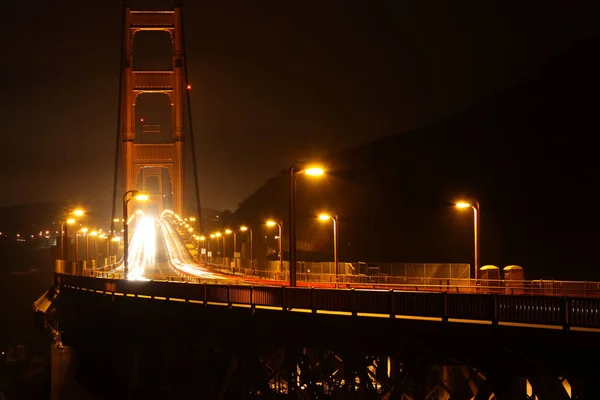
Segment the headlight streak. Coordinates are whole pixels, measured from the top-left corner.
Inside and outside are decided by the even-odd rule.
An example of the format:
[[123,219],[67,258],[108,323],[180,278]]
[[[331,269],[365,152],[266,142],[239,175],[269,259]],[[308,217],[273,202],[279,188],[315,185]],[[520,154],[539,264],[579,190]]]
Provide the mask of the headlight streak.
[[149,264],[153,264],[156,260],[156,233],[155,224],[156,220],[154,218],[143,216],[137,225],[130,242],[128,258],[129,270],[128,280],[144,280],[145,266]]
[[165,244],[171,265],[176,269],[187,274],[202,278],[219,279],[227,279],[227,278],[216,275],[203,268],[200,267],[191,260],[189,253],[182,243],[176,231],[171,224],[161,219],[159,223],[165,240]]

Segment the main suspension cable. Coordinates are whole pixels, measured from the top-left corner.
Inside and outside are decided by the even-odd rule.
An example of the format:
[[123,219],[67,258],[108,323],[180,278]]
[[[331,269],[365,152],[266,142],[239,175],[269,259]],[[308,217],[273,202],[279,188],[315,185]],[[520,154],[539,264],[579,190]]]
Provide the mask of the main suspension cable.
[[124,43],[126,36],[125,28],[127,0],[123,0],[122,5],[121,38],[119,72],[118,99],[118,107],[116,127],[115,156],[114,170],[113,187],[112,212],[111,213],[111,235],[114,235],[115,229],[116,200],[118,183],[119,161],[120,144],[121,134],[121,119],[122,99],[123,73],[123,69],[125,62],[125,53]]
[[187,59],[187,50],[185,42],[184,25],[183,1],[180,1],[181,15],[181,28],[182,34],[183,60],[184,76],[186,87],[186,96],[188,119],[190,140],[190,144],[192,156],[193,169],[194,177],[195,193],[198,218],[197,216],[198,226],[198,230],[202,232],[202,220],[200,196],[198,181],[197,163],[196,159],[195,148],[192,119],[190,95],[188,76]]

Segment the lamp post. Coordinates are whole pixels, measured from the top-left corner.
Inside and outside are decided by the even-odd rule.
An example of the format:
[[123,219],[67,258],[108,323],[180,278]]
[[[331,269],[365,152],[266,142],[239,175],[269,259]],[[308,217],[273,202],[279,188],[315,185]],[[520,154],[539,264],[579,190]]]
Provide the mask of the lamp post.
[[[209,262],[212,263],[212,248],[211,250],[212,244],[211,246],[212,240],[209,240],[208,243],[208,248],[207,252],[209,252],[210,253]],[[210,234],[210,239],[215,239],[215,234],[213,233],[214,234]],[[218,246],[218,243],[217,244]]]
[[[88,230],[86,229],[88,228],[83,228],[78,231],[80,232],[76,232],[75,237],[75,260],[76,262],[79,261],[79,242],[78,238],[80,233]],[[83,230],[85,229],[85,231]]]
[[86,265],[89,260],[89,238],[90,234],[87,233],[87,228],[85,231],[86,242],[85,253],[85,259]]
[[[111,242],[117,244],[117,248],[115,251],[115,262],[116,264],[118,250],[119,248],[118,243],[120,242],[121,238],[118,236],[113,236],[111,240]],[[112,252],[112,248],[109,254],[109,258],[113,256],[110,253],[113,253]],[[112,245],[111,243],[111,247],[112,247]],[[110,262],[109,263],[110,265]]]
[[[124,278],[127,279],[128,277],[128,238],[128,202],[134,198],[139,201],[145,201],[149,198],[148,194],[140,192],[137,190],[128,190],[123,195],[123,211],[124,247]],[[131,197],[127,196],[131,193]]]
[[253,261],[254,260],[253,253],[253,234],[252,229],[246,226],[241,226],[240,229],[240,231],[244,232],[248,231],[249,232],[250,248],[250,256],[251,264],[251,268],[252,270],[254,266]]
[[462,209],[472,207],[474,215],[474,266],[475,270],[474,275],[476,280],[478,279],[479,257],[479,237],[478,239],[480,228],[479,223],[480,215],[480,206],[478,201],[468,202],[463,201],[455,203],[455,206]]
[[278,226],[278,246],[279,256],[280,272],[283,273],[283,258],[282,245],[283,241],[282,236],[282,222],[280,221],[277,222],[273,220],[269,220],[265,222],[268,227]]
[[102,234],[100,237],[101,239],[105,241],[105,255],[104,259],[105,259],[104,267],[108,266],[109,254],[109,245],[110,239],[108,235],[106,234]]
[[68,256],[68,225],[71,225],[75,223],[75,219],[74,218],[70,218],[64,221],[61,221],[60,226],[61,248],[61,259],[63,260],[67,260]]
[[198,243],[197,247],[196,251],[197,249],[198,260],[200,260],[200,243],[201,241],[203,246],[206,239],[206,237],[202,235],[203,236],[197,236],[196,239]]
[[339,224],[338,216],[333,214],[333,216],[323,213],[319,215],[319,220],[325,221],[329,220],[333,221],[333,233],[334,255],[335,278],[336,286],[339,279],[339,271],[338,248]]
[[[216,240],[217,244],[217,254],[219,258],[221,256],[220,247],[219,239],[222,235],[221,232],[216,232],[215,235]],[[225,244],[223,238],[223,249]],[[223,251],[224,253],[224,248]]]
[[236,232],[230,229],[226,229],[225,232],[226,235],[228,235],[232,234],[233,236],[233,258],[235,258],[235,253],[237,249],[237,239]]
[[94,230],[95,231],[90,232],[89,235],[90,237],[91,235],[94,239],[94,249],[93,256],[92,258],[94,262],[92,264],[92,268],[93,270],[97,262],[97,256],[98,236],[98,232]]
[[296,187],[296,182],[297,176],[304,173],[309,176],[320,176],[324,174],[324,170],[318,167],[314,167],[298,170],[294,163],[289,170],[289,176],[290,196],[289,201],[290,209],[289,238],[290,268],[290,286],[295,287],[296,285],[296,223],[295,219]]
[[68,242],[67,244],[68,236],[68,225],[73,225],[76,221],[75,217],[79,217],[83,216],[85,212],[81,209],[78,208],[73,210],[70,206],[69,208],[65,209],[63,218],[60,222],[59,231],[60,229],[61,260],[68,260]]

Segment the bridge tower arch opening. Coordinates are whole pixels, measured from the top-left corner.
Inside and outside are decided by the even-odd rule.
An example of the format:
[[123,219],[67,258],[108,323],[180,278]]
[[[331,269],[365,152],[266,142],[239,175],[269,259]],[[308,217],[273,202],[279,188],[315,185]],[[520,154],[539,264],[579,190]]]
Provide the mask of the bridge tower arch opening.
[[173,170],[172,166],[166,165],[158,165],[154,166],[147,166],[139,168],[137,174],[137,187],[141,190],[149,194],[149,201],[139,204],[138,208],[142,209],[146,215],[156,218],[160,217],[162,210],[168,209],[172,209],[173,205],[173,196],[171,180],[171,174]]
[[[157,214],[168,208],[181,215],[185,213],[184,205],[185,195],[184,131],[183,127],[184,113],[184,96],[186,88],[184,65],[181,8],[177,7],[168,11],[134,11],[126,6],[124,16],[124,61],[122,68],[120,135],[123,172],[123,192],[131,190],[148,190],[151,198],[145,208]],[[148,54],[141,54],[134,58],[134,50],[141,49],[141,53],[147,53],[144,34],[151,38],[160,37],[160,48],[166,47],[164,34],[168,36],[171,43],[171,55],[170,66],[165,64],[163,59],[153,63],[145,59]],[[157,98],[157,105],[148,106],[148,110],[144,110],[148,98]]]

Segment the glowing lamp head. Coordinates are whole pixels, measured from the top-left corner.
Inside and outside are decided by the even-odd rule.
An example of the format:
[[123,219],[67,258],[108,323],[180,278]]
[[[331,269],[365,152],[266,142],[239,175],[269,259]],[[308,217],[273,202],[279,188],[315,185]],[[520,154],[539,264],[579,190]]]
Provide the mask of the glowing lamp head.
[[216,232],[215,235],[217,237],[221,237],[222,236],[221,232]]
[[188,230],[189,232],[193,232],[193,228],[190,227]]
[[331,219],[331,216],[327,214],[323,213],[319,215],[318,218],[323,221],[327,221],[327,220]]
[[210,238],[213,239],[216,237],[215,234],[210,234]]
[[225,232],[225,234],[231,234],[232,232],[232,230],[228,229],[226,229]]
[[88,228],[84,227],[83,227],[80,231],[85,234],[86,232],[87,234]]
[[196,219],[195,217],[191,217],[190,216],[189,221],[193,222],[197,220]]
[[458,202],[454,205],[458,208],[467,208],[471,207],[471,204],[467,202]]
[[189,83],[186,87],[187,90],[191,90],[192,87]]
[[113,236],[111,240],[114,242],[120,242],[121,238],[118,236]]
[[324,169],[319,167],[312,167],[304,170],[304,172],[306,175],[313,176],[320,176],[324,174]]
[[78,217],[82,216],[84,215],[84,211],[81,209],[76,209],[73,211],[73,215],[77,216]]
[[139,192],[134,195],[134,198],[139,201],[146,201],[149,199],[149,195],[147,193],[141,192]]
[[204,236],[200,236],[199,235],[198,240],[203,241],[205,241],[206,237]]
[[240,231],[244,232],[248,230],[248,227],[246,226],[241,226],[240,229]]
[[71,218],[67,220],[66,223],[71,225],[75,223],[75,219]]
[[268,227],[272,227],[278,224],[273,220],[268,220],[267,222],[266,220],[266,224]]
[[97,236],[98,234],[98,232],[96,231],[92,231],[88,234],[91,236]]

